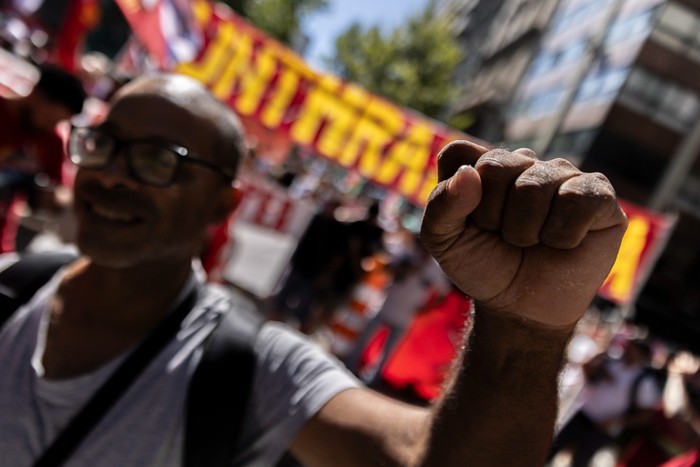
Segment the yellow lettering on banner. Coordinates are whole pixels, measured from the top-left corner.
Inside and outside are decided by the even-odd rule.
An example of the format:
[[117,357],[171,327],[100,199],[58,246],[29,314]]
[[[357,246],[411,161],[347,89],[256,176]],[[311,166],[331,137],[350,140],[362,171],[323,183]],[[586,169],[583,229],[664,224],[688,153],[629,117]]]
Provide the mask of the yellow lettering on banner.
[[262,123],[271,128],[276,128],[281,124],[288,113],[293,100],[303,80],[308,80],[311,82],[318,79],[317,75],[310,69],[298,57],[288,50],[280,47],[275,47],[276,60],[280,63],[279,70],[279,74],[274,85],[270,90],[270,94],[264,107],[261,111],[260,116]]
[[227,58],[230,53],[230,44],[233,39],[234,33],[234,29],[232,23],[221,23],[216,39],[208,45],[204,55],[201,59],[195,62],[177,64],[175,71],[185,74],[207,85],[211,85],[227,62]]
[[[382,153],[386,146],[397,138],[405,123],[404,113],[396,106],[380,99],[373,99],[369,103],[354,130],[351,138],[344,147],[339,163],[345,166],[353,166],[359,157],[358,171],[364,176],[377,181],[376,175],[383,165]],[[358,154],[362,148],[362,153]]]
[[198,24],[204,27],[211,21],[212,13],[213,12],[212,7],[206,0],[193,1],[192,7],[196,21],[197,20]]
[[252,114],[256,111],[271,80],[275,72],[277,62],[277,58],[268,43],[258,49],[255,63],[251,63],[244,67],[240,70],[241,88],[241,94],[236,103],[237,109],[243,114],[247,115]]
[[641,256],[646,244],[647,235],[650,227],[649,223],[645,218],[639,217],[630,217],[627,230],[623,238],[621,246],[618,255],[610,273],[603,284],[604,289],[607,285],[610,294],[616,299],[625,300],[629,299],[635,284],[635,277],[641,260]]
[[[236,110],[243,115],[250,115],[256,112],[271,82],[284,51],[272,43],[264,43],[259,45],[253,61],[254,36],[238,30],[236,42],[229,44],[233,50],[233,54],[228,63],[221,79],[214,88],[214,94],[227,101],[237,84],[239,92],[234,103]],[[282,117],[293,96],[299,81],[299,75],[283,65],[280,70],[281,74],[276,86],[272,91],[273,95],[266,107],[270,106],[277,109],[277,122],[274,118],[275,114],[273,109],[262,122],[272,127],[279,125]]]
[[272,94],[261,114],[262,123],[270,128],[277,128],[282,122],[285,115],[289,108],[300,83],[300,76],[297,71],[289,67],[283,66]]
[[399,190],[404,193],[414,196],[416,191],[424,177],[431,153],[431,149],[434,136],[434,128],[423,121],[419,121],[410,127],[407,140],[412,143],[413,149],[412,153],[403,161],[405,169],[399,185]]
[[340,113],[332,115],[332,120],[327,123],[319,137],[317,147],[322,153],[331,155],[334,159],[340,156],[348,141],[354,125],[356,125],[363,109],[371,99],[371,95],[366,91],[358,86],[347,83],[346,84],[341,95],[337,96],[338,102],[342,109]]
[[344,146],[349,132],[358,116],[356,107],[345,100],[346,95],[355,100],[361,100],[362,96],[353,94],[354,90],[349,93],[341,92],[342,82],[336,77],[329,75],[323,75],[318,83],[306,97],[299,119],[294,123],[291,129],[291,135],[295,141],[304,144],[312,144],[324,119],[326,123],[316,143],[316,149],[326,156],[332,159],[337,159]]
[[409,128],[404,138],[396,142],[390,149],[377,171],[375,177],[376,181],[383,184],[391,184],[401,172],[401,176],[394,188],[407,197],[415,198],[425,175],[431,153],[431,147],[434,136],[433,130],[426,122],[415,121]]
[[[222,65],[222,71],[218,80],[212,84],[212,93],[221,100],[226,101],[230,98],[236,81],[237,75],[247,69],[250,65],[253,47],[253,41],[252,37],[240,30],[236,30],[235,33],[226,44],[227,49],[226,61]],[[248,114],[238,109],[238,99],[234,106],[239,113],[247,115]],[[240,89],[242,95],[246,90]]]

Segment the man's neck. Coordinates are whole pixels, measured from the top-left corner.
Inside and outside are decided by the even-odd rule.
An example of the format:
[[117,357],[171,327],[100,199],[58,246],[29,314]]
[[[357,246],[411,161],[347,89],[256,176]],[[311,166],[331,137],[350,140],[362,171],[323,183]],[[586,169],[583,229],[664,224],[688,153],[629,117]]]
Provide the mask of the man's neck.
[[143,264],[136,268],[114,269],[102,267],[82,257],[70,267],[63,279],[51,304],[50,319],[42,361],[46,378],[57,379],[73,377],[93,371],[134,346],[149,334],[162,320],[169,311],[192,274],[191,263],[187,261],[170,261],[166,264]]
[[[85,258],[76,262],[66,275],[58,293],[67,300],[66,305],[73,305],[72,300],[77,298],[82,305],[89,304],[96,316],[93,318],[105,321],[113,321],[113,324],[146,322],[160,319],[168,310],[170,306],[185,286],[192,273],[191,263],[189,259],[154,261],[131,267],[115,269],[101,266]],[[109,314],[105,315],[98,309],[109,310]]]

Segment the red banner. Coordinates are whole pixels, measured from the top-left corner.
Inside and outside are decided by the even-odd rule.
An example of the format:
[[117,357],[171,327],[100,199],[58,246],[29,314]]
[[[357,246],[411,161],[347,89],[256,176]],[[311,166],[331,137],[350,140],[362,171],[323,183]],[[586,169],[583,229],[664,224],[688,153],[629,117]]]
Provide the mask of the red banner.
[[619,305],[630,303],[635,297],[647,276],[650,272],[659,253],[667,240],[674,222],[672,217],[659,214],[625,201],[620,202],[628,218],[628,227],[615,263],[608,277],[599,291],[599,295]]
[[342,166],[353,169],[374,182],[387,187],[420,204],[424,203],[436,183],[436,154],[447,142],[467,136],[423,116],[402,108],[366,91],[358,86],[331,75],[318,73],[309,68],[302,59],[286,47],[254,28],[222,4],[213,5],[206,2],[195,2],[195,15],[204,33],[204,46],[196,60],[178,65],[176,71],[189,75],[205,83],[215,94],[245,118],[253,118],[266,127],[286,136],[294,143],[310,149]]

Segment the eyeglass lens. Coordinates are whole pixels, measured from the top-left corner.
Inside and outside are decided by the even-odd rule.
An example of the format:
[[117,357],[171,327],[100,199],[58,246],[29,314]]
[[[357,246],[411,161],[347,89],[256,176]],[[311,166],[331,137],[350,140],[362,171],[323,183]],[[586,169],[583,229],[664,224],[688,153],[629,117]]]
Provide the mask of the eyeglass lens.
[[[144,183],[159,185],[169,184],[175,175],[178,165],[178,156],[170,150],[153,144],[145,143],[128,143],[125,148],[125,154],[130,172],[138,180]],[[105,167],[111,161],[117,145],[115,139],[108,135],[95,130],[82,128],[75,129],[71,136],[70,145],[70,152],[71,160],[80,167],[96,169]]]

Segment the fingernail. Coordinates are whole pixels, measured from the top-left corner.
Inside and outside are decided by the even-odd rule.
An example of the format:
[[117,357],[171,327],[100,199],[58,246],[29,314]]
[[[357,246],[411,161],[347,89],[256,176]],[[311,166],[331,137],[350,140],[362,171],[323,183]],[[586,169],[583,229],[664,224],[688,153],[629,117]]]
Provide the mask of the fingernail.
[[456,193],[457,187],[453,184],[458,183],[457,180],[462,177],[468,172],[474,168],[470,165],[461,165],[453,177],[449,179],[447,190],[454,194]]

